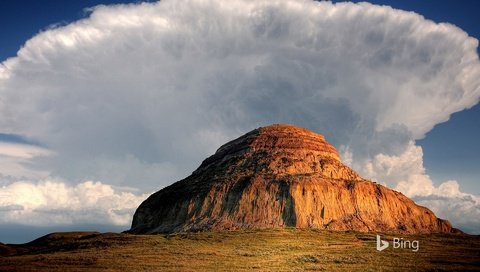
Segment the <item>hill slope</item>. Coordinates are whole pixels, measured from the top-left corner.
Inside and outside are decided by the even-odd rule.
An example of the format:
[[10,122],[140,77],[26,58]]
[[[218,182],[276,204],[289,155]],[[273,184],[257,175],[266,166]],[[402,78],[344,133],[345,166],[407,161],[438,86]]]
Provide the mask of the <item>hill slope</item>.
[[135,213],[130,233],[167,233],[187,231],[210,230],[255,229],[278,227],[291,227],[336,230],[381,231],[408,233],[449,232],[453,229],[448,221],[437,218],[432,211],[415,203],[402,194],[363,178],[341,162],[337,150],[325,140],[323,136],[308,130],[290,125],[273,125],[254,130],[220,147],[215,154],[203,161],[199,168],[188,177],[167,187],[152,195],[142,203]]

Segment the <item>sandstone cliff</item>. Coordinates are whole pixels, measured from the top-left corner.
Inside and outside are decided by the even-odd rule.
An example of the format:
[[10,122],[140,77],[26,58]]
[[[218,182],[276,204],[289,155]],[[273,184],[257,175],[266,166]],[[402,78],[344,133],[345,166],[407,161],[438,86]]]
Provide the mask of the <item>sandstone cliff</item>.
[[188,177],[169,186],[152,195],[140,205],[135,214],[130,232],[135,233],[165,233],[185,231],[281,227],[285,226],[337,230],[382,231],[409,233],[450,232],[452,228],[449,222],[438,218],[427,208],[417,205],[403,194],[362,178],[352,170],[341,163],[338,152],[320,135],[308,130],[289,125],[273,125],[254,130],[220,147],[215,154],[203,161],[199,168]]

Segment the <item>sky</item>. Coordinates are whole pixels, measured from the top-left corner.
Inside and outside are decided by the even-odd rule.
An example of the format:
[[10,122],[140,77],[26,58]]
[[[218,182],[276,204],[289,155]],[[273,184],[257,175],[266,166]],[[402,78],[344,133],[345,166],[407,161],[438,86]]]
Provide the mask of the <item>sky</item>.
[[480,233],[480,146],[476,141],[480,136],[480,63],[478,59],[479,20],[476,1],[376,1],[369,3],[294,1],[234,1],[228,2],[188,0],[183,1],[133,2],[127,5],[111,5],[128,1],[0,1],[0,185],[0,237],[0,242],[25,242],[53,229],[68,230],[90,229],[109,230],[128,229],[134,209],[151,193],[188,175],[221,145],[257,127],[274,123],[292,123],[321,133],[338,148],[344,161],[362,175],[403,193],[469,233]]

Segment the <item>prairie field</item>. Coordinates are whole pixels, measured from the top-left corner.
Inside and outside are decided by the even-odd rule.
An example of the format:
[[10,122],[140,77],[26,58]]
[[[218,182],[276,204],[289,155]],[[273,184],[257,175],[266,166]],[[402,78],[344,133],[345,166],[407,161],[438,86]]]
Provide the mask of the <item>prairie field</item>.
[[390,247],[381,252],[376,250],[376,233],[342,232],[307,230],[289,228],[285,229],[250,230],[186,233],[163,235],[135,235],[119,233],[76,232],[60,233],[53,233],[26,244],[18,245],[8,245],[0,244],[0,271],[165,271],[339,271],[480,271],[480,237],[460,234],[424,234],[418,235],[380,234],[383,240],[391,241],[395,237],[399,237],[406,241],[418,241],[419,247],[416,252],[411,248],[396,248]]

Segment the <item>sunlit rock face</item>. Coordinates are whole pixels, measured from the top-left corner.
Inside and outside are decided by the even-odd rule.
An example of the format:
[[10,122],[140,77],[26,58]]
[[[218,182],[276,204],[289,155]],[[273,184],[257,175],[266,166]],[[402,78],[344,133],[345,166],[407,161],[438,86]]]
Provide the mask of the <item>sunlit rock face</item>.
[[438,218],[428,209],[418,205],[402,194],[363,178],[341,162],[337,150],[321,135],[308,130],[290,125],[277,124],[256,129],[220,147],[215,154],[204,160],[198,169],[186,178],[167,187],[152,195],[140,205],[135,214],[130,232],[135,233],[166,233],[188,231],[240,229],[250,229],[280,227],[289,227],[339,230],[380,231],[410,233],[450,232],[453,230],[449,222]]

